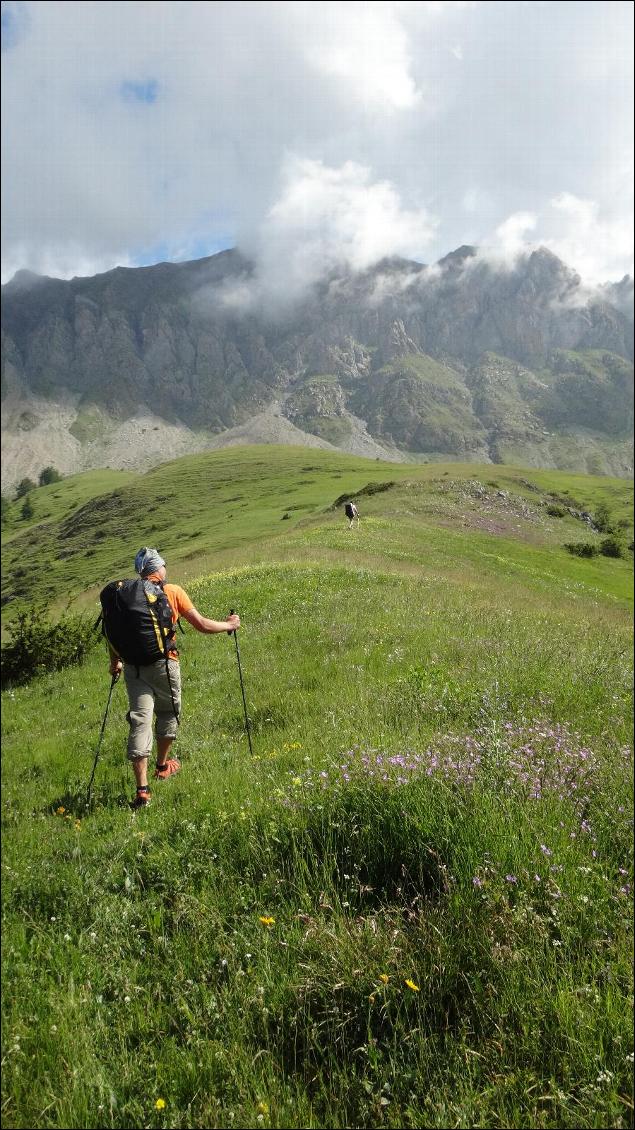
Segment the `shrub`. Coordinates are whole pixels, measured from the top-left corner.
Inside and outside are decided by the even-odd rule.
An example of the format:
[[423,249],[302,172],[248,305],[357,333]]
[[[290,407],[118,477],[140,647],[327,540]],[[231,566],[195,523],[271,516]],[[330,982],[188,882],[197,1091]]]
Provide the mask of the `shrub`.
[[28,520],[33,517],[35,512],[31,501],[28,495],[26,495],[20,512],[22,520]]
[[611,532],[611,515],[608,506],[604,503],[600,503],[598,506],[594,516],[594,524],[599,531],[608,533]]
[[602,555],[614,558],[620,558],[624,556],[625,550],[624,542],[620,538],[613,535],[610,535],[601,541],[599,551]]
[[28,477],[26,477],[21,480],[16,489],[16,500],[25,496],[32,490],[36,488],[36,483]]
[[563,518],[567,512],[562,507],[552,504],[551,504],[546,507],[546,513],[551,516],[559,518]]
[[590,558],[599,554],[600,550],[599,546],[592,543],[565,543],[565,547],[571,554],[586,558]]
[[39,477],[39,486],[43,486],[62,481],[62,475],[52,466],[48,466],[41,471]]
[[7,496],[3,495],[1,497],[1,520],[2,526],[5,526],[8,522],[11,509],[11,504],[10,500]]
[[96,644],[100,637],[93,629],[92,617],[86,615],[66,614],[56,623],[50,621],[45,605],[33,605],[19,613],[15,621],[8,626],[9,642],[2,650],[1,686],[24,684],[36,676],[50,670],[57,670],[82,662],[85,656]]

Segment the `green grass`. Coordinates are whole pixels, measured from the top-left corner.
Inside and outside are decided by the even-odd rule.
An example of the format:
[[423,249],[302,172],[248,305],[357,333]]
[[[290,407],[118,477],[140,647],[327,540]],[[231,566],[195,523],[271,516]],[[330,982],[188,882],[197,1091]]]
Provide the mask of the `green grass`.
[[56,483],[34,489],[29,495],[34,508],[34,518],[26,522],[21,520],[19,516],[23,499],[14,502],[9,513],[7,526],[3,533],[3,542],[7,543],[44,522],[57,522],[68,516],[73,510],[96,497],[136,481],[139,477],[136,473],[103,469],[70,476]]
[[[253,447],[188,457],[154,469],[144,475],[107,471],[87,473],[33,492],[36,515],[29,525],[14,521],[3,541],[4,601],[11,600],[5,612],[9,616],[34,595],[32,577],[38,575],[37,592],[63,608],[89,591],[93,601],[104,577],[130,573],[131,547],[158,543],[171,568],[187,579],[219,564],[251,561],[258,546],[270,557],[286,555],[290,533],[308,520],[322,522],[325,512],[342,494],[354,494],[367,484],[390,480],[398,484],[416,484],[428,498],[436,522],[447,508],[449,521],[458,521],[456,499],[441,490],[444,480],[495,482],[521,500],[536,504],[550,501],[549,493],[569,491],[576,505],[592,509],[607,500],[617,519],[632,513],[632,485],[627,481],[469,464],[392,464],[300,448]],[[555,519],[550,528],[561,542],[586,538],[586,526],[571,520],[567,529]],[[362,499],[367,512],[376,513],[378,505],[390,515],[402,500],[384,498],[383,502]]]
[[409,354],[392,361],[383,367],[379,372],[397,375],[406,374],[411,374],[419,378],[424,382],[439,388],[454,389],[463,387],[459,374],[453,369],[424,354]]
[[[610,493],[615,508],[628,505],[629,484],[497,467],[399,467],[319,453],[259,449],[187,459],[132,480],[121,491],[122,508],[154,505],[171,477],[180,490],[164,502],[163,516],[181,532],[167,553],[172,580],[185,583],[200,611],[216,617],[236,606],[244,619],[239,641],[254,746],[248,751],[233,639],[188,633],[181,639],[185,713],[177,745],[183,773],[156,786],[149,810],[130,812],[131,773],[125,762],[125,692],[116,686],[97,770],[94,807],[83,806],[110,682],[101,646],[82,664],[3,693],[3,1121],[6,1126],[337,1127],[624,1127],[632,1125],[632,818],[630,562],[574,559],[561,548],[579,522],[548,518],[540,501],[565,490],[591,510]],[[105,544],[68,584],[77,597],[117,559],[125,566],[144,539],[109,532],[119,518],[101,510]],[[394,488],[360,497],[361,527],[350,532],[332,504],[341,494],[392,479]]]

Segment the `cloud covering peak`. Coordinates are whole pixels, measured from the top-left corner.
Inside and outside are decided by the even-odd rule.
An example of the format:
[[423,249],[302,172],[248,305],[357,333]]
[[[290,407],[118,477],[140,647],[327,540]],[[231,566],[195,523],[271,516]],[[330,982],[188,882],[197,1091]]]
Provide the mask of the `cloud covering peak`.
[[261,279],[275,289],[282,259],[299,288],[339,264],[364,267],[389,253],[432,260],[462,243],[493,246],[503,260],[530,240],[550,247],[582,274],[597,282],[632,271],[632,5],[608,2],[499,3],[300,2],[120,3],[77,4],[61,0],[3,0],[3,279],[19,268],[65,276],[166,259],[194,258],[238,243],[256,256]]

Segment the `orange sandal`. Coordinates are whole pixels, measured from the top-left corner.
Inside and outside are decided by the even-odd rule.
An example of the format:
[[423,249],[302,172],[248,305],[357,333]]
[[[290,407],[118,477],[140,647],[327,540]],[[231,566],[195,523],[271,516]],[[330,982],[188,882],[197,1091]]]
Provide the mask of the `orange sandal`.
[[162,766],[157,766],[153,778],[161,780],[166,779],[180,770],[181,766],[179,761],[175,759],[168,759]]

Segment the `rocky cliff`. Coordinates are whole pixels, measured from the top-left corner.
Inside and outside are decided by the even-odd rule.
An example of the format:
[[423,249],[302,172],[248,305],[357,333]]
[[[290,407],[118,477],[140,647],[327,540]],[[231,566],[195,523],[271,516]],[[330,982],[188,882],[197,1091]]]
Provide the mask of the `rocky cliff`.
[[575,273],[544,248],[519,259],[512,268],[489,262],[473,247],[462,247],[431,267],[401,260],[385,261],[362,275],[334,275],[301,300],[274,311],[266,306],[251,264],[235,250],[190,263],[114,270],[100,276],[62,281],[19,272],[3,290],[2,385],[3,411],[3,489],[51,463],[64,473],[95,466],[144,467],[189,451],[238,442],[303,442],[399,460],[441,459],[509,461],[625,475],[632,470],[632,320],[629,316],[631,279],[588,293]]

